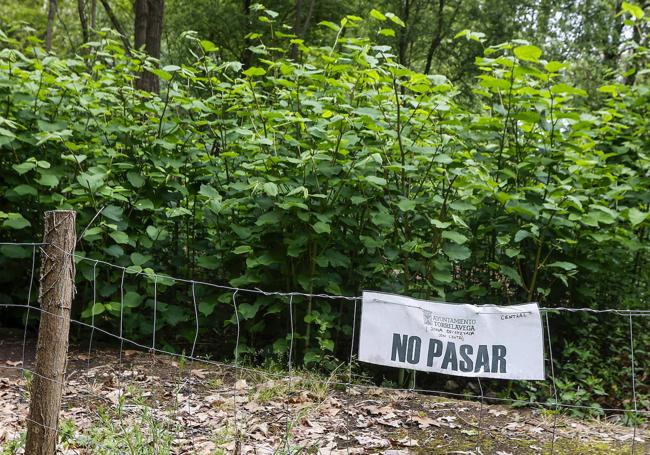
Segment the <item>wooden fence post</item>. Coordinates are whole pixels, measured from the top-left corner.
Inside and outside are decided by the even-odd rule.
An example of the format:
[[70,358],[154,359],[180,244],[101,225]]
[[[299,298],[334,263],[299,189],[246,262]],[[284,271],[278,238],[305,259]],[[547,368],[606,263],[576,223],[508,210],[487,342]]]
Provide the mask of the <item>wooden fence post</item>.
[[35,368],[30,393],[30,404],[25,453],[31,455],[55,455],[58,436],[58,424],[66,367],[71,306],[75,290],[75,264],[73,254],[75,250],[76,238],[75,226],[76,212],[66,210],[58,210],[45,212],[44,243],[41,268],[39,301],[41,309]]

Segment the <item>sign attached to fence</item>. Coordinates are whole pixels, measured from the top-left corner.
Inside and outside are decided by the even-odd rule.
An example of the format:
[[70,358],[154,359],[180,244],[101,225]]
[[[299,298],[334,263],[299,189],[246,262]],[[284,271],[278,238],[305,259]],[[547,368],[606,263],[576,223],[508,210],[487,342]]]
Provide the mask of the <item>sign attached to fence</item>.
[[374,364],[461,376],[506,379],[544,380],[544,353],[541,317],[537,303],[508,306],[453,304],[423,301],[402,296],[364,291],[363,296],[359,351],[359,360]]

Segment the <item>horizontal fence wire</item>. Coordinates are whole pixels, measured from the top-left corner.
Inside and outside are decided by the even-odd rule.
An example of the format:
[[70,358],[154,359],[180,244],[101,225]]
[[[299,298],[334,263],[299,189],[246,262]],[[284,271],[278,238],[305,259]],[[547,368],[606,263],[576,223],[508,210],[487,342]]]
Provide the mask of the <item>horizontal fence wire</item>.
[[[119,334],[97,327],[93,311],[90,323],[71,318],[70,323],[91,330],[88,360],[89,366],[93,335],[97,333],[119,341],[119,362],[122,363],[122,353],[125,344],[138,348],[145,352],[159,354],[233,371],[236,379],[241,379],[244,373],[268,378],[292,381],[294,368],[292,355],[295,336],[293,314],[295,306],[294,297],[319,298],[349,302],[354,304],[350,354],[347,362],[347,380],[340,379],[333,375],[329,379],[309,377],[308,383],[339,387],[349,395],[353,389],[370,391],[401,392],[409,395],[418,394],[460,399],[481,400],[477,428],[476,446],[479,453],[484,431],[490,431],[482,426],[484,402],[543,408],[556,411],[560,409],[585,411],[594,410],[592,405],[573,403],[558,399],[548,317],[553,314],[574,313],[608,314],[628,317],[630,333],[632,400],[633,409],[614,407],[598,407],[599,411],[610,413],[624,413],[648,417],[650,410],[638,408],[636,388],[636,366],[634,362],[635,345],[632,324],[633,318],[650,316],[650,310],[632,309],[604,309],[557,307],[539,307],[545,317],[546,335],[551,366],[550,377],[553,399],[548,401],[526,400],[503,397],[485,396],[482,384],[477,377],[479,394],[454,392],[417,387],[414,373],[410,387],[387,387],[370,384],[362,377],[353,375],[355,340],[357,333],[357,309],[362,297],[298,292],[267,291],[256,288],[242,288],[139,271],[105,261],[60,250],[80,261],[89,261],[93,267],[93,309],[97,299],[97,266],[101,265],[121,270]],[[239,362],[240,334],[239,312],[236,298],[239,292],[279,297],[286,300],[290,320],[288,372],[275,372],[243,365]],[[235,316],[237,333],[234,352],[234,363],[221,362],[195,355],[200,328],[195,286],[213,287],[232,293],[232,303]],[[191,285],[195,330],[190,355],[181,354],[156,347],[156,323],[157,285],[160,280],[170,280]],[[126,274],[153,279],[154,296],[153,333],[150,346],[124,336],[124,282]],[[25,351],[29,313],[33,309],[36,313],[62,317],[31,304],[32,289],[35,278],[36,249],[47,244],[41,243],[0,242],[0,246],[10,246],[29,247],[33,248],[29,290],[26,304],[0,303],[0,308],[11,308],[26,311],[22,359],[20,366],[0,365],[0,369],[20,371],[65,386],[65,381],[45,377],[26,367]],[[238,417],[238,393],[235,382],[233,386],[233,414],[236,438],[239,444],[244,436]],[[181,390],[187,389],[189,395],[187,411],[191,413],[193,408],[192,378],[190,373],[178,387],[176,400]],[[283,444],[288,454],[291,415],[287,414]],[[551,453],[553,453],[556,438],[557,412],[553,420]],[[413,407],[410,407],[408,440],[412,440],[411,429]],[[632,441],[632,454],[636,449],[636,419]],[[111,451],[111,447],[94,445],[95,441],[88,441],[94,448]],[[351,422],[349,418],[345,421],[349,440]],[[121,372],[118,376],[118,389],[121,390]],[[350,414],[350,399],[346,403],[346,410]],[[106,397],[95,394],[106,402]],[[48,431],[61,431],[47,427]],[[484,309],[493,305],[479,306]],[[23,420],[30,420],[20,415]]]
[[[198,280],[182,278],[160,273],[149,273],[142,271],[132,271],[129,266],[122,266],[106,261],[89,257],[75,253],[71,253],[63,250],[54,244],[53,246],[60,250],[65,254],[73,257],[78,261],[84,261],[93,263],[95,267],[99,264],[120,270],[124,273],[137,277],[141,276],[156,280],[170,280],[191,285],[198,285],[220,289],[227,291],[258,294],[268,296],[288,297],[293,296],[328,299],[341,300],[354,302],[362,300],[362,296],[357,296],[341,295],[326,293],[318,293],[271,291],[255,288],[246,288],[231,286]],[[638,316],[650,315],[650,310],[636,309],[619,309],[609,308],[605,309],[560,307],[539,307],[539,311],[553,311],[572,312],[577,313],[582,312],[598,314],[601,313],[607,313],[623,315],[640,315]],[[6,245],[11,246],[44,246],[48,243],[24,243],[0,242],[0,246]],[[460,304],[464,304],[458,302],[438,301],[432,300],[431,303]],[[494,305],[483,305],[489,307]]]
[[[91,329],[116,340],[141,349],[145,352],[150,352],[202,363],[207,365],[271,377],[277,379],[287,377],[285,373],[271,371],[207,359],[199,356],[191,356],[186,354],[169,351],[150,346],[79,320],[69,319],[72,324]],[[352,386],[367,389],[400,392],[407,392],[411,391],[420,393],[471,399],[480,399],[481,395],[466,393],[461,393],[429,389],[390,387],[359,383],[352,383]],[[509,403],[515,405],[537,405],[550,408],[557,406],[569,409],[593,409],[592,406],[563,403],[548,403],[515,399],[502,397],[482,397],[491,401]],[[30,308],[33,310],[60,318],[60,316],[37,307],[18,304],[6,304],[0,303],[0,307],[26,309]],[[650,414],[650,410],[640,409],[636,411],[623,408],[598,408],[606,412],[636,412],[640,414]],[[311,382],[341,386],[347,386],[351,384],[345,382],[331,381],[315,379],[310,379]],[[22,367],[15,366],[0,365],[0,369],[22,370]],[[57,380],[43,377],[43,379],[58,382]]]

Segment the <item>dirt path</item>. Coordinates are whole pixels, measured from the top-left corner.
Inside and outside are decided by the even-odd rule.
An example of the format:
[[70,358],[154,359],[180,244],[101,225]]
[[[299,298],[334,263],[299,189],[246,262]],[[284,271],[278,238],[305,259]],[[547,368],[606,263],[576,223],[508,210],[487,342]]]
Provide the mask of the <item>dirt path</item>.
[[[354,385],[349,392],[332,377],[329,382],[303,372],[288,378],[267,372],[238,370],[225,366],[185,363],[182,359],[124,350],[121,363],[115,350],[94,351],[91,360],[85,352],[71,352],[61,425],[61,453],[72,454],[156,453],[241,454],[376,454],[395,455],[418,454],[542,454],[592,454],[631,453],[633,429],[602,421],[583,421],[536,409],[519,409],[479,403]],[[29,378],[23,378],[20,369],[22,343],[0,343],[0,454],[22,453],[20,440],[27,411]],[[650,453],[648,428],[638,428],[634,453]],[[31,347],[27,353],[27,367],[32,361],[33,351]],[[551,444],[554,425],[558,439]]]

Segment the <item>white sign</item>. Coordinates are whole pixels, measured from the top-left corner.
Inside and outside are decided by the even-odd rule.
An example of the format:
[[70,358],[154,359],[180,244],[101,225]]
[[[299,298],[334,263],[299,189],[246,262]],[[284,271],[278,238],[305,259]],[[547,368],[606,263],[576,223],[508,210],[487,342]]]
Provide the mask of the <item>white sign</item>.
[[360,333],[359,360],[374,364],[460,376],[511,379],[544,380],[544,351],[541,319],[538,306],[534,303],[509,306],[454,304],[424,301],[396,295],[364,291]]

